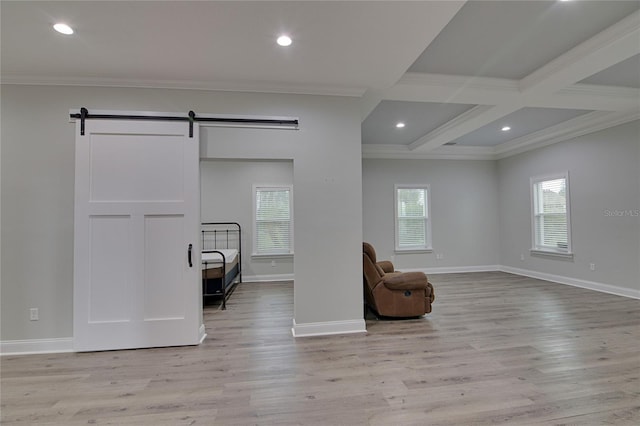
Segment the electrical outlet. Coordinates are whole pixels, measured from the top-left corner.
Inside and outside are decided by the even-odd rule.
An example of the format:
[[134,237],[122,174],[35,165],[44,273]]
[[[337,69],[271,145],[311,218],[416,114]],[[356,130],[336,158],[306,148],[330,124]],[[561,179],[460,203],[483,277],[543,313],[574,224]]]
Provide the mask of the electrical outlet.
[[275,267],[276,266],[276,262],[277,261],[273,260],[271,262],[271,267]]
[[521,254],[520,256],[520,260],[523,261],[525,260],[524,254]]
[[595,263],[590,263],[589,266],[591,271],[595,271]]
[[442,260],[444,259],[444,255],[440,253],[439,253],[437,254],[436,255],[436,260]]
[[30,314],[30,320],[33,321],[38,321],[39,319],[39,312],[38,308],[30,308],[29,312]]

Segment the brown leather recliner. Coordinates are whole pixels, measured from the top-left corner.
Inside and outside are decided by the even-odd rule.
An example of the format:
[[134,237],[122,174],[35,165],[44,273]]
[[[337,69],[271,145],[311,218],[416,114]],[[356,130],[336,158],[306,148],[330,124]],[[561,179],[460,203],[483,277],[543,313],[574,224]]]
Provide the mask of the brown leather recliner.
[[395,271],[392,263],[388,261],[377,262],[375,250],[369,243],[363,242],[363,267],[365,300],[369,307],[381,316],[392,317],[417,317],[431,312],[431,305],[435,298],[433,286],[429,283],[426,275],[421,272],[403,272]]

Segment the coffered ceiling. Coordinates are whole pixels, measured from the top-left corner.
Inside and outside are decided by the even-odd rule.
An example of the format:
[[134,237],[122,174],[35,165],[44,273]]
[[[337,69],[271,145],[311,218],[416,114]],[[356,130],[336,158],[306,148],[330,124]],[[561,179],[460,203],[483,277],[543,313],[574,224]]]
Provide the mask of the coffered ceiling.
[[[4,0],[0,3],[1,31],[1,79],[4,84],[40,84],[157,87],[353,96],[361,98],[363,156],[374,158],[499,158],[640,118],[640,1],[591,0],[551,1],[273,1],[89,1],[77,2]],[[50,26],[62,20],[76,29],[71,37],[55,33]],[[274,42],[280,33],[289,33],[294,43],[283,49]]]

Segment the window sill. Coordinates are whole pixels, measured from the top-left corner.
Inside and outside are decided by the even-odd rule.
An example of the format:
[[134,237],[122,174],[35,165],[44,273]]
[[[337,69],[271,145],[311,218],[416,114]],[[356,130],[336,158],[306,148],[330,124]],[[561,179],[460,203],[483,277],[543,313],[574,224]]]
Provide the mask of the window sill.
[[432,253],[434,249],[430,248],[419,248],[403,249],[395,248],[394,253],[397,254],[407,254],[428,253]]
[[529,253],[533,256],[556,258],[564,259],[569,260],[573,260],[574,254],[570,252],[564,252],[548,250],[536,249],[531,249]]
[[292,253],[272,254],[264,254],[252,253],[251,256],[252,258],[261,259],[278,259],[289,258],[293,259],[294,255],[293,251]]

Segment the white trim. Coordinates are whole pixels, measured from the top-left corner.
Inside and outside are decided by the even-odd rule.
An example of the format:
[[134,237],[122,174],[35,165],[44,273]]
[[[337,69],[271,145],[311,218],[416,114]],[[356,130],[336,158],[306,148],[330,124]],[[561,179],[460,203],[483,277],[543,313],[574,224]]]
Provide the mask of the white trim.
[[280,274],[258,275],[243,275],[243,283],[250,282],[265,282],[288,281],[294,281],[294,274],[292,273],[290,274]]
[[[62,353],[70,353],[75,352],[73,338],[67,338],[36,339],[20,340],[16,340],[0,341],[0,356],[23,355],[43,354]],[[205,329],[205,325],[201,323],[199,330],[199,345],[203,342],[207,336]]]
[[4,356],[11,355],[24,355],[33,354],[56,353],[63,353],[74,352],[73,338],[67,338],[34,339],[24,340],[18,340],[0,341],[0,355]]
[[439,147],[427,152],[414,153],[419,155],[423,155],[427,158],[440,159],[467,160],[495,160],[494,147],[484,146],[447,145],[443,145]]
[[[427,274],[461,273],[480,272],[493,272],[498,271],[586,289],[640,300],[640,290],[633,289],[557,275],[511,267],[503,265],[480,265],[478,266],[440,267],[416,269],[401,269],[407,272],[423,272]],[[5,341],[0,341],[0,355],[4,356],[33,354],[56,353],[66,353],[73,352],[73,338],[54,338],[52,339],[40,339]],[[366,332],[366,324],[364,320],[337,321],[297,324],[294,318],[292,331],[293,337],[300,337],[342,334]],[[293,274],[282,275],[256,276],[247,278],[259,278],[263,281],[293,280]],[[204,332],[204,325],[200,326],[201,343],[206,336]],[[265,278],[286,277],[288,278],[276,279],[265,279]]]
[[[568,170],[561,172],[530,177],[530,184],[531,234],[532,247],[531,254],[536,255],[544,255],[568,258],[573,258],[572,243],[571,220],[571,203],[569,173]],[[551,249],[546,246],[537,245],[537,235],[535,223],[536,213],[536,199],[538,194],[534,188],[540,183],[552,180],[559,180],[564,178],[565,184],[565,199],[566,209],[565,214],[566,218],[567,242],[567,246],[566,250],[559,250]]]
[[544,257],[559,258],[569,260],[573,259],[574,255],[572,252],[558,251],[547,250],[532,248],[529,253],[533,256]]
[[[492,114],[494,110],[499,109],[498,107],[487,105],[476,105],[447,122],[419,138],[408,145],[410,150],[415,150],[424,147],[429,150],[441,146],[445,143],[456,139],[482,126],[477,126],[468,131],[464,126],[479,120],[482,121],[482,117],[488,113]],[[439,139],[445,140],[441,143],[432,141]],[[425,146],[430,142],[432,146]],[[503,115],[509,115],[510,111]],[[493,119],[498,119],[498,116]]]
[[441,267],[419,268],[399,268],[403,272],[422,272],[428,275],[433,274],[461,273],[484,272],[491,272],[500,271],[501,265],[478,265],[476,266],[459,266]]
[[[294,199],[293,184],[279,184],[275,185],[261,184],[252,184],[252,226],[253,234],[251,252],[251,257],[268,256],[293,256],[294,252]],[[289,197],[289,252],[267,252],[261,253],[257,251],[258,244],[257,217],[257,195],[258,191],[288,191]]]
[[[481,96],[486,96],[487,93],[497,91],[515,95],[519,95],[518,81],[513,79],[459,75],[415,72],[406,72],[395,85],[386,91],[390,93],[384,98],[394,99],[394,89],[404,86],[409,86],[407,93],[421,87],[438,88],[446,87],[453,91],[459,91],[462,87],[466,90],[474,90],[478,92],[478,97],[471,100],[467,99],[458,101],[457,103],[476,103],[480,104]],[[434,98],[429,98],[430,102],[435,102]],[[409,100],[402,97],[396,100]],[[446,94],[451,97],[450,93]]]
[[348,334],[357,333],[366,333],[366,324],[364,319],[352,320],[321,322],[297,324],[294,318],[293,321],[293,326],[291,330],[293,337],[306,337],[330,335]]
[[626,288],[618,286],[590,281],[547,273],[504,266],[500,266],[500,271],[514,274],[572,286],[596,291],[626,297],[637,299],[640,299],[640,290]]
[[612,111],[623,111],[632,108],[637,104],[637,100],[640,95],[640,88],[617,86],[611,86],[599,84],[576,83],[559,90],[557,94],[565,96],[575,96],[579,95],[613,99],[617,102],[622,101],[627,101],[622,104],[620,109],[612,109]]
[[519,81],[519,87],[522,92],[539,89],[543,86],[548,90],[559,84],[565,85],[566,80],[570,80],[570,84],[580,81],[614,64],[622,61],[638,53],[638,36],[640,32],[640,12],[636,11],[621,20],[554,59]]
[[441,146],[430,151],[410,151],[407,145],[381,144],[362,144],[362,158],[367,159],[436,159],[459,160],[495,160],[494,148],[490,147],[460,146]]
[[398,249],[399,248],[394,249],[394,254],[412,254],[429,253],[433,253],[433,250],[434,251],[432,247],[428,248],[418,248]]
[[428,151],[411,150],[407,145],[381,144],[362,144],[362,158],[369,159],[436,159],[459,160],[498,160],[582,136],[600,131],[640,119],[640,113],[636,111],[609,112],[595,111],[521,137],[510,140],[494,146],[469,146],[461,145],[449,146],[443,145]]
[[503,265],[481,265],[477,266],[441,267],[413,269],[405,268],[399,268],[404,272],[423,272],[428,275],[433,274],[484,272],[503,272],[542,280],[586,289],[636,299],[640,299],[640,289],[631,289],[614,285],[590,281],[536,271],[510,267]]
[[239,81],[193,81],[104,78],[73,76],[54,77],[50,76],[26,76],[14,74],[3,75],[1,80],[1,84],[21,85],[72,86],[103,87],[133,88],[168,89],[208,91],[222,91],[289,94],[318,95],[356,97],[360,97],[366,92],[366,87],[352,86],[344,86],[324,84],[299,84],[259,81],[255,82]]
[[[395,244],[395,252],[400,253],[433,252],[432,241],[431,207],[431,190],[429,184],[394,184],[394,222]],[[402,189],[421,189],[425,194],[425,198],[426,206],[424,219],[425,223],[425,246],[414,246],[400,247],[399,240],[399,227],[398,204],[398,190]]]
[[[372,111],[378,103],[384,100],[418,102],[447,103],[474,105],[495,105],[518,102],[524,107],[534,107],[584,109],[585,105],[598,105],[594,110],[611,111],[627,111],[636,109],[638,96],[640,89],[635,88],[575,83],[556,91],[545,91],[544,95],[533,92],[523,96],[519,88],[519,80],[468,76],[408,72],[393,86],[380,90],[368,90],[365,95],[368,101],[367,108]],[[361,120],[366,119],[370,111]]]
[[294,258],[294,254],[292,251],[291,253],[271,254],[264,254],[252,253],[251,256],[252,258],[265,260],[266,259],[292,259]]

